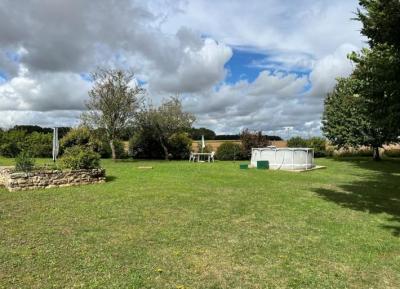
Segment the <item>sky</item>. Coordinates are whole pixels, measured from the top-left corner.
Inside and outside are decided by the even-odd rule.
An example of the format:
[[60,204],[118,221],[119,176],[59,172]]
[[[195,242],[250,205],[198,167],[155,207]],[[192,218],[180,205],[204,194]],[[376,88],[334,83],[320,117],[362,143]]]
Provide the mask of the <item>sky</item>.
[[79,116],[83,112],[91,85],[88,74],[100,66],[133,70],[139,83],[146,89],[146,97],[156,104],[173,95],[179,95],[186,110],[196,114],[196,127],[207,127],[221,134],[236,133],[246,128],[284,137],[296,135],[307,136],[321,135],[321,119],[324,97],[334,86],[336,78],[349,75],[354,67],[346,56],[353,51],[358,51],[367,44],[360,34],[361,24],[352,19],[358,6],[358,0],[250,0],[246,1],[232,0],[209,1],[205,0],[102,0],[92,1],[70,0],[0,0],[0,126],[5,128],[20,124],[33,124],[50,127],[57,126],[75,126],[79,124]]

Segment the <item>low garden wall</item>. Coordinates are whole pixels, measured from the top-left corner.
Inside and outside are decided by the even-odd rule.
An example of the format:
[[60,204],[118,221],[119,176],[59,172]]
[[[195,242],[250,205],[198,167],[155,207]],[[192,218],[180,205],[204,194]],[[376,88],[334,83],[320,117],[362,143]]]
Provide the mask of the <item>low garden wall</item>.
[[60,187],[73,186],[79,185],[100,183],[105,182],[105,169],[73,170],[66,171],[56,170],[39,170],[26,173],[24,172],[15,172],[10,168],[0,168],[0,184],[10,191],[17,191],[37,189]]

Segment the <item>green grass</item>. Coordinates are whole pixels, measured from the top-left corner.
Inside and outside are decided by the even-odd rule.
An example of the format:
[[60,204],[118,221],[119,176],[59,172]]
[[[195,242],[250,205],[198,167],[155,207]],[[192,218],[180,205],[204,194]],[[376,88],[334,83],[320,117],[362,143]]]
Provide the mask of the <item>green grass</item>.
[[[120,162],[102,161],[109,177],[106,184],[36,191],[11,193],[0,187],[0,288],[332,288],[400,288],[400,162],[392,160],[375,163],[365,159],[342,161],[319,159],[318,164],[326,165],[327,169],[304,173],[294,173],[279,171],[239,170],[239,163],[227,162],[192,164],[185,162]],[[152,165],[153,170],[139,170],[139,165]],[[0,159],[0,165],[11,164],[10,160]]]

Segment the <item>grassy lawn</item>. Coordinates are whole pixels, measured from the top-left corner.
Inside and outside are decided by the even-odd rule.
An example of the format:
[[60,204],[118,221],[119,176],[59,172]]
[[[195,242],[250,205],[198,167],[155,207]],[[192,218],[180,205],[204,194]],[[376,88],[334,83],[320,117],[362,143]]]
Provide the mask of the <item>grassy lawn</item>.
[[[192,164],[185,162],[120,162],[102,161],[109,177],[106,184],[38,191],[10,193],[0,187],[0,288],[324,288],[400,288],[400,162],[387,160],[376,164],[366,159],[343,161],[322,159],[317,161],[328,169],[299,174],[279,171],[238,170],[239,163],[227,162]],[[139,165],[152,165],[153,170],[138,170]],[[11,164],[10,160],[0,159],[0,165]]]

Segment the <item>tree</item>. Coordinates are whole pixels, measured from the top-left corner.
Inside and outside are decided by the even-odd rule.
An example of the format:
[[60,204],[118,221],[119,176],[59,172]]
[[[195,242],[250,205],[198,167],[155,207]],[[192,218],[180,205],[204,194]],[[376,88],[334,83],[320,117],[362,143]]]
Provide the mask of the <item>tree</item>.
[[152,138],[158,141],[162,148],[164,153],[164,157],[167,161],[169,158],[169,153],[168,142],[173,134],[189,131],[195,119],[193,114],[183,111],[181,102],[177,97],[173,97],[163,102],[158,108],[151,105],[143,108],[138,114],[136,128],[143,134],[150,134]]
[[[329,95],[326,100],[323,121],[325,135],[334,144],[341,146],[354,145],[352,146],[368,145],[372,147],[374,152],[374,160],[379,160],[379,147],[385,144],[397,141],[400,134],[400,37],[399,29],[400,25],[400,0],[360,0],[360,4],[364,9],[358,10],[356,19],[361,21],[363,25],[362,33],[369,38],[370,48],[365,48],[359,53],[354,52],[348,56],[355,64],[355,68],[348,80],[339,80],[334,92]],[[339,119],[345,116],[349,119]]]
[[392,45],[398,49],[400,48],[400,35],[399,31],[400,23],[400,0],[360,0],[359,3],[364,9],[362,10],[358,9],[356,19],[362,22],[363,26],[361,33],[369,38],[369,43],[372,48],[379,44],[385,44]]
[[209,129],[203,127],[201,128],[192,128],[190,131],[190,137],[194,140],[200,140],[203,135],[206,140],[214,140],[216,136],[216,133],[213,131]]
[[386,44],[378,44],[372,49],[363,49],[360,54],[353,53],[350,57],[357,65],[351,77],[357,80],[357,93],[362,96],[369,119],[370,125],[374,127],[375,132],[376,144],[381,146],[386,143],[396,142],[400,133],[400,56],[393,47]]
[[240,138],[242,145],[243,151],[243,155],[249,157],[251,156],[251,152],[252,148],[259,148],[268,146],[272,143],[267,139],[267,137],[263,135],[261,131],[251,131],[248,129],[244,129],[240,134]]
[[133,121],[141,100],[140,94],[144,91],[134,83],[134,75],[132,72],[115,69],[99,69],[92,74],[93,87],[89,92],[89,100],[86,104],[88,112],[83,114],[82,119],[85,124],[97,128],[104,129],[108,141],[110,145],[113,159],[117,159],[115,141],[117,141],[119,136]]
[[326,137],[330,140],[332,144],[342,148],[366,146],[371,146],[374,150],[374,159],[379,161],[379,147],[381,147],[383,138],[380,138],[381,128],[375,126],[371,123],[371,119],[368,113],[367,105],[364,99],[357,93],[359,84],[357,79],[349,77],[339,79],[333,92],[329,93],[325,101],[325,107],[322,120],[323,125],[322,129]]
[[291,148],[307,148],[308,146],[307,140],[299,136],[297,136],[290,138],[287,142],[287,146]]

